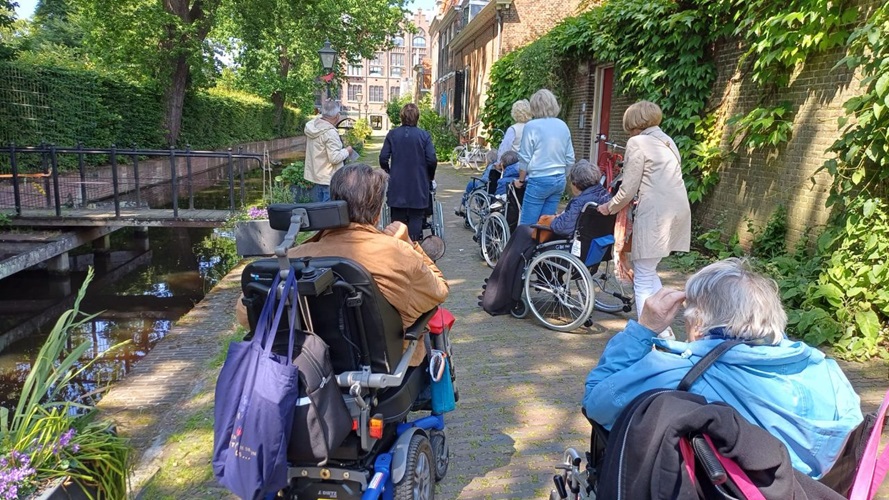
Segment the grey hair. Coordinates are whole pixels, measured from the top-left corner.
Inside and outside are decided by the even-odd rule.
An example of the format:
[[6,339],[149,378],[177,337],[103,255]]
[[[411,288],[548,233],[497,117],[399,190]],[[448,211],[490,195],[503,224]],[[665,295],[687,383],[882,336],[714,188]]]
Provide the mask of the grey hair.
[[511,109],[511,116],[515,122],[524,123],[532,119],[531,107],[529,101],[525,99],[514,102]]
[[321,113],[322,117],[330,118],[339,115],[341,111],[341,106],[339,102],[332,99],[328,99],[322,103],[321,108]]
[[581,159],[574,164],[569,173],[569,182],[582,191],[596,184],[600,181],[602,175],[600,169],[596,166],[592,165],[587,159]]
[[503,154],[500,159],[501,164],[505,167],[512,165],[518,162],[519,160],[518,154],[514,151],[510,149]]
[[491,165],[489,164],[496,163],[498,159],[498,151],[495,149],[490,149],[486,154],[486,164]]
[[743,340],[751,340],[770,337],[775,344],[783,339],[787,321],[787,316],[780,299],[777,282],[753,270],[746,259],[730,258],[706,266],[689,278],[686,284],[686,308],[684,314],[687,321],[698,328],[703,335],[716,328],[724,328],[726,336]]
[[380,215],[389,177],[387,173],[380,169],[375,169],[366,164],[356,163],[339,168],[332,176],[329,187],[331,200],[346,200],[348,207],[349,218],[352,223],[367,224],[375,224]]
[[554,94],[549,89],[540,89],[531,96],[530,103],[531,112],[534,118],[556,117],[560,111],[560,107]]

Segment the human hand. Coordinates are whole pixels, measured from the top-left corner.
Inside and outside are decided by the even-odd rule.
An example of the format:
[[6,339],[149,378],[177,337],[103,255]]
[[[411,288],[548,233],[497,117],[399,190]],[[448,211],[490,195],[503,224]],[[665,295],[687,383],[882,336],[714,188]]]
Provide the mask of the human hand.
[[599,213],[603,215],[610,215],[610,213],[607,207],[607,204],[603,204],[601,205],[600,205],[596,208]]
[[346,149],[350,156],[354,151],[354,150],[352,146],[347,146]]
[[520,180],[521,179],[516,179],[513,183],[516,188],[521,188],[523,184],[524,186],[524,181]]
[[658,334],[671,325],[680,307],[685,299],[685,292],[667,288],[662,288],[645,300],[643,308],[638,323]]
[[401,240],[407,243],[412,243],[410,237],[408,233],[408,229],[406,225],[399,221],[394,221],[384,228],[383,233]]

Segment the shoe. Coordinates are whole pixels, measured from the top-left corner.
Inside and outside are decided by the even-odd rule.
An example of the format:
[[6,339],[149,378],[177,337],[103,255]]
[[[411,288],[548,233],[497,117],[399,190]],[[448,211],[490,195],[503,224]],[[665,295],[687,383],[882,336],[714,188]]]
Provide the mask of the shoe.
[[465,217],[466,214],[464,209],[462,207],[455,209],[454,214],[461,217]]

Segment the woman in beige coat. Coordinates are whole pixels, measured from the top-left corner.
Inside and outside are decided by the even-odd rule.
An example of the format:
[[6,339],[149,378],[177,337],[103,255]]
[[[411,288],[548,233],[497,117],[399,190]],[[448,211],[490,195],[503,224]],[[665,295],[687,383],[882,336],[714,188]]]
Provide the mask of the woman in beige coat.
[[656,271],[659,261],[674,251],[689,251],[691,231],[691,215],[687,192],[682,178],[680,154],[673,140],[659,128],[663,113],[657,104],[647,101],[640,101],[630,106],[623,115],[623,128],[630,136],[626,146],[623,180],[618,192],[609,203],[599,207],[599,211],[605,215],[615,214],[638,197],[632,229],[632,246],[630,254],[634,277],[633,281],[637,315],[641,315],[646,299],[663,287]]

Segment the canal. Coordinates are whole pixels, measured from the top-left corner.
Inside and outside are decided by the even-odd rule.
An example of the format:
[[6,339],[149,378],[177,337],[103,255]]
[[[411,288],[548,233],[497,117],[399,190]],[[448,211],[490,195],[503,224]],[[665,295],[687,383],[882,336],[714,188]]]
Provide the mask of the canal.
[[[100,359],[65,391],[69,400],[82,398],[95,403],[101,396],[101,389],[121,378],[163,338],[178,319],[192,308],[239,259],[234,253],[234,243],[227,230],[200,228],[151,228],[145,233],[128,227],[112,233],[110,251],[97,256],[88,245],[70,253],[71,273],[67,276],[54,276],[40,268],[33,268],[0,280],[0,335],[15,329],[43,323],[24,339],[7,346],[0,354],[0,405],[11,409],[15,406],[21,387],[31,368],[32,363],[60,314],[71,307],[90,266],[97,272],[82,304],[83,312],[100,314],[70,335],[70,348],[88,340],[92,345],[80,361],[86,363],[121,342],[130,341]],[[228,182],[220,183],[195,195],[196,206],[223,209],[229,205]],[[247,205],[262,205],[263,172],[257,169],[248,174],[246,180]]]

